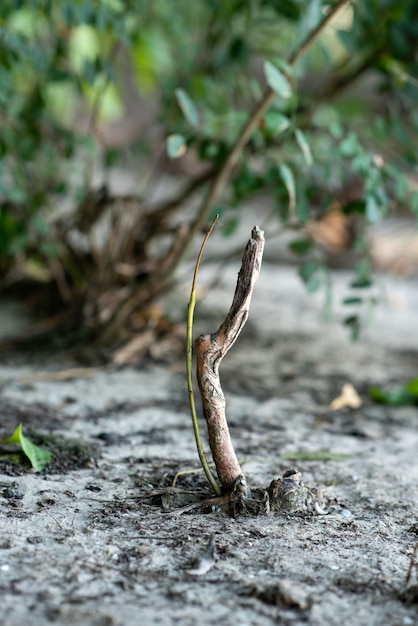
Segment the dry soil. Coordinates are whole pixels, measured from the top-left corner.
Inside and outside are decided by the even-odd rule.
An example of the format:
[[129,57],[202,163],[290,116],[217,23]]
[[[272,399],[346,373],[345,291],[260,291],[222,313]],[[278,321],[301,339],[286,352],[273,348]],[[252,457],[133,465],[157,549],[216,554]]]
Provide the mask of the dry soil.
[[[418,376],[418,292],[416,279],[379,278],[380,303],[358,343],[353,344],[339,321],[344,311],[336,305],[334,319],[323,320],[321,298],[307,295],[293,268],[281,268],[265,262],[255,290],[248,326],[222,365],[221,373],[233,441],[250,485],[266,486],[288,468],[297,467],[309,487],[325,487],[330,503],[327,513],[231,519],[216,507],[175,512],[187,502],[198,502],[210,493],[202,473],[181,473],[172,488],[177,473],[198,468],[188,409],[182,357],[154,363],[144,358],[139,365],[121,368],[97,367],[69,380],[40,380],[33,375],[42,372],[54,373],[76,366],[65,357],[31,354],[9,355],[0,365],[0,437],[9,433],[21,421],[28,436],[54,453],[52,464],[39,474],[0,461],[0,623],[4,626],[38,626],[46,624],[96,626],[176,625],[271,626],[279,624],[408,626],[418,623],[418,567],[410,566],[418,536],[418,408],[373,405],[367,391],[373,385],[390,388]],[[215,331],[228,310],[239,262],[222,269],[222,278],[197,307],[198,327],[201,331]],[[355,387],[363,402],[362,407],[330,411],[329,405],[347,381]],[[178,289],[168,304],[174,319],[184,320],[187,285]],[[349,274],[335,273],[335,301],[348,292]],[[202,283],[211,279],[214,267],[203,268]],[[215,552],[203,558],[211,541]]]

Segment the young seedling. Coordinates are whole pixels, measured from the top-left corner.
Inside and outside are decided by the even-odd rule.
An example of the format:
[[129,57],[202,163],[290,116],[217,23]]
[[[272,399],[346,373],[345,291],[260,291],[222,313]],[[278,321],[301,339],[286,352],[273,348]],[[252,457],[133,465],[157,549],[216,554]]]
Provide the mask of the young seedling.
[[[23,453],[31,463],[32,467],[35,471],[42,471],[51,460],[52,458],[51,454],[47,451],[40,448],[31,442],[27,437],[23,435],[22,428],[22,424],[19,424],[11,436],[0,441],[0,447],[5,447],[6,453],[13,454],[16,450]],[[12,449],[8,449],[9,445]]]
[[186,369],[189,403],[195,440],[200,462],[207,478],[213,490],[218,496],[222,493],[212,473],[205,455],[199,429],[198,421],[194,396],[192,370],[192,340],[193,322],[196,299],[196,285],[198,272],[204,248],[209,237],[219,217],[220,216],[216,215],[202,243],[196,263],[193,278],[190,299],[188,306],[186,341]]

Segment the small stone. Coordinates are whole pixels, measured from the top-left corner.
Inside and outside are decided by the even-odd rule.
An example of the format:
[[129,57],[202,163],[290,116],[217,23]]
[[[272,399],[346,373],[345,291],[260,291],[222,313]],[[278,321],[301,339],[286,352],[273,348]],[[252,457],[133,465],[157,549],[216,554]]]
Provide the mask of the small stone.
[[29,544],[39,544],[44,542],[43,538],[39,536],[28,536],[26,540]]
[[2,496],[7,499],[14,500],[20,500],[24,498],[24,491],[15,483],[6,487],[2,490]]
[[294,469],[286,470],[281,479],[273,480],[270,485],[268,491],[270,499],[270,505],[272,510],[290,513],[298,511],[304,507],[306,498],[306,490],[301,479],[301,473]]
[[99,492],[103,489],[100,486],[94,483],[89,483],[91,484],[86,485],[85,489],[94,492]]

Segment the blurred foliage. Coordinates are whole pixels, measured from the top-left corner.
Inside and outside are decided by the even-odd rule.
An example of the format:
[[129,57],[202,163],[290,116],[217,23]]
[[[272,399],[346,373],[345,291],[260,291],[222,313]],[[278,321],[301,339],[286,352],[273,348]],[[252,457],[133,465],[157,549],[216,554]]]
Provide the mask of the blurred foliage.
[[[167,153],[170,159],[193,158],[202,168],[202,178],[190,175],[190,194],[217,175],[264,90],[269,86],[278,94],[252,136],[215,210],[223,214],[226,235],[236,229],[242,205],[261,190],[272,198],[272,213],[282,224],[303,231],[290,246],[293,253],[301,256],[300,275],[311,292],[329,284],[324,250],[310,225],[337,209],[351,225],[349,246],[357,257],[352,289],[366,291],[372,283],[366,230],[400,206],[418,217],[418,193],[411,185],[409,175],[417,165],[418,101],[418,0],[376,0],[347,3],[293,68],[285,61],[334,3],[326,0],[177,0],[3,0],[0,22],[0,264],[4,288],[16,283],[18,277],[56,286],[57,298],[66,306],[73,305],[77,324],[90,317],[91,326],[114,317],[127,298],[115,297],[113,308],[99,300],[110,288],[140,290],[143,282],[158,281],[167,265],[176,266],[181,254],[169,258],[167,249],[151,264],[147,244],[158,230],[155,216],[144,222],[142,204],[133,209],[136,216],[128,227],[133,245],[125,243],[120,257],[110,255],[113,265],[123,265],[116,275],[109,262],[105,273],[87,231],[103,213],[99,200],[91,201],[94,169],[106,170],[126,157],[126,148],[106,145],[100,132],[105,124],[123,117],[126,108],[124,81],[128,73],[141,97],[155,99],[154,125],[160,136],[167,138]],[[152,149],[149,138],[136,137],[129,148],[137,170],[149,171]],[[356,335],[363,291],[345,300],[355,310],[345,320]],[[176,210],[175,198],[155,210],[166,235],[173,232],[166,223]],[[70,204],[74,209],[72,223],[58,208]],[[84,241],[83,255],[73,242],[72,230]],[[113,213],[113,230],[122,220]],[[144,303],[156,293],[148,290]],[[137,237],[140,222],[144,238]],[[115,242],[108,236],[104,248]],[[114,208],[117,199],[107,198]]]
[[377,403],[393,406],[411,406],[418,405],[418,377],[409,381],[404,385],[395,387],[387,391],[375,386],[369,389],[369,394],[372,400],[373,400]]

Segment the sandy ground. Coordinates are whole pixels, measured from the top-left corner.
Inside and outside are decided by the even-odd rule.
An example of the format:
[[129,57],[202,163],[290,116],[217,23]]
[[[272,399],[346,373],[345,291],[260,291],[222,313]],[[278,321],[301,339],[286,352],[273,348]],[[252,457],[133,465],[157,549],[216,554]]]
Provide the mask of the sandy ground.
[[[358,343],[353,345],[340,321],[343,312],[337,305],[335,319],[323,320],[320,297],[308,296],[292,269],[265,262],[256,288],[248,325],[223,364],[221,374],[233,440],[251,486],[266,486],[291,466],[301,471],[306,485],[325,488],[331,502],[327,514],[297,514],[232,519],[215,507],[175,514],[183,503],[206,498],[210,492],[201,473],[181,474],[172,489],[175,474],[198,467],[187,403],[182,361],[156,364],[147,360],[135,367],[94,369],[70,380],[36,380],[33,373],[62,371],[75,365],[69,361],[39,354],[10,356],[0,364],[0,435],[7,434],[21,421],[26,433],[55,452],[52,464],[40,474],[18,471],[10,464],[0,461],[0,623],[4,626],[63,624],[90,626],[179,625],[268,626],[277,624],[406,626],[418,623],[418,571],[413,567],[408,585],[405,581],[418,535],[418,415],[416,407],[387,407],[371,403],[366,392],[371,385],[398,385],[418,375],[418,281],[381,278],[379,292],[383,300]],[[198,307],[198,327],[203,331],[215,331],[229,307],[238,267],[233,263],[224,270],[223,278]],[[328,407],[346,381],[353,384],[363,401],[361,408],[330,411]],[[188,297],[186,286],[178,289],[169,304],[173,316],[181,320]],[[335,273],[336,300],[347,291],[348,273]],[[199,561],[213,540],[214,555]],[[213,267],[204,268],[202,282],[212,277]]]

